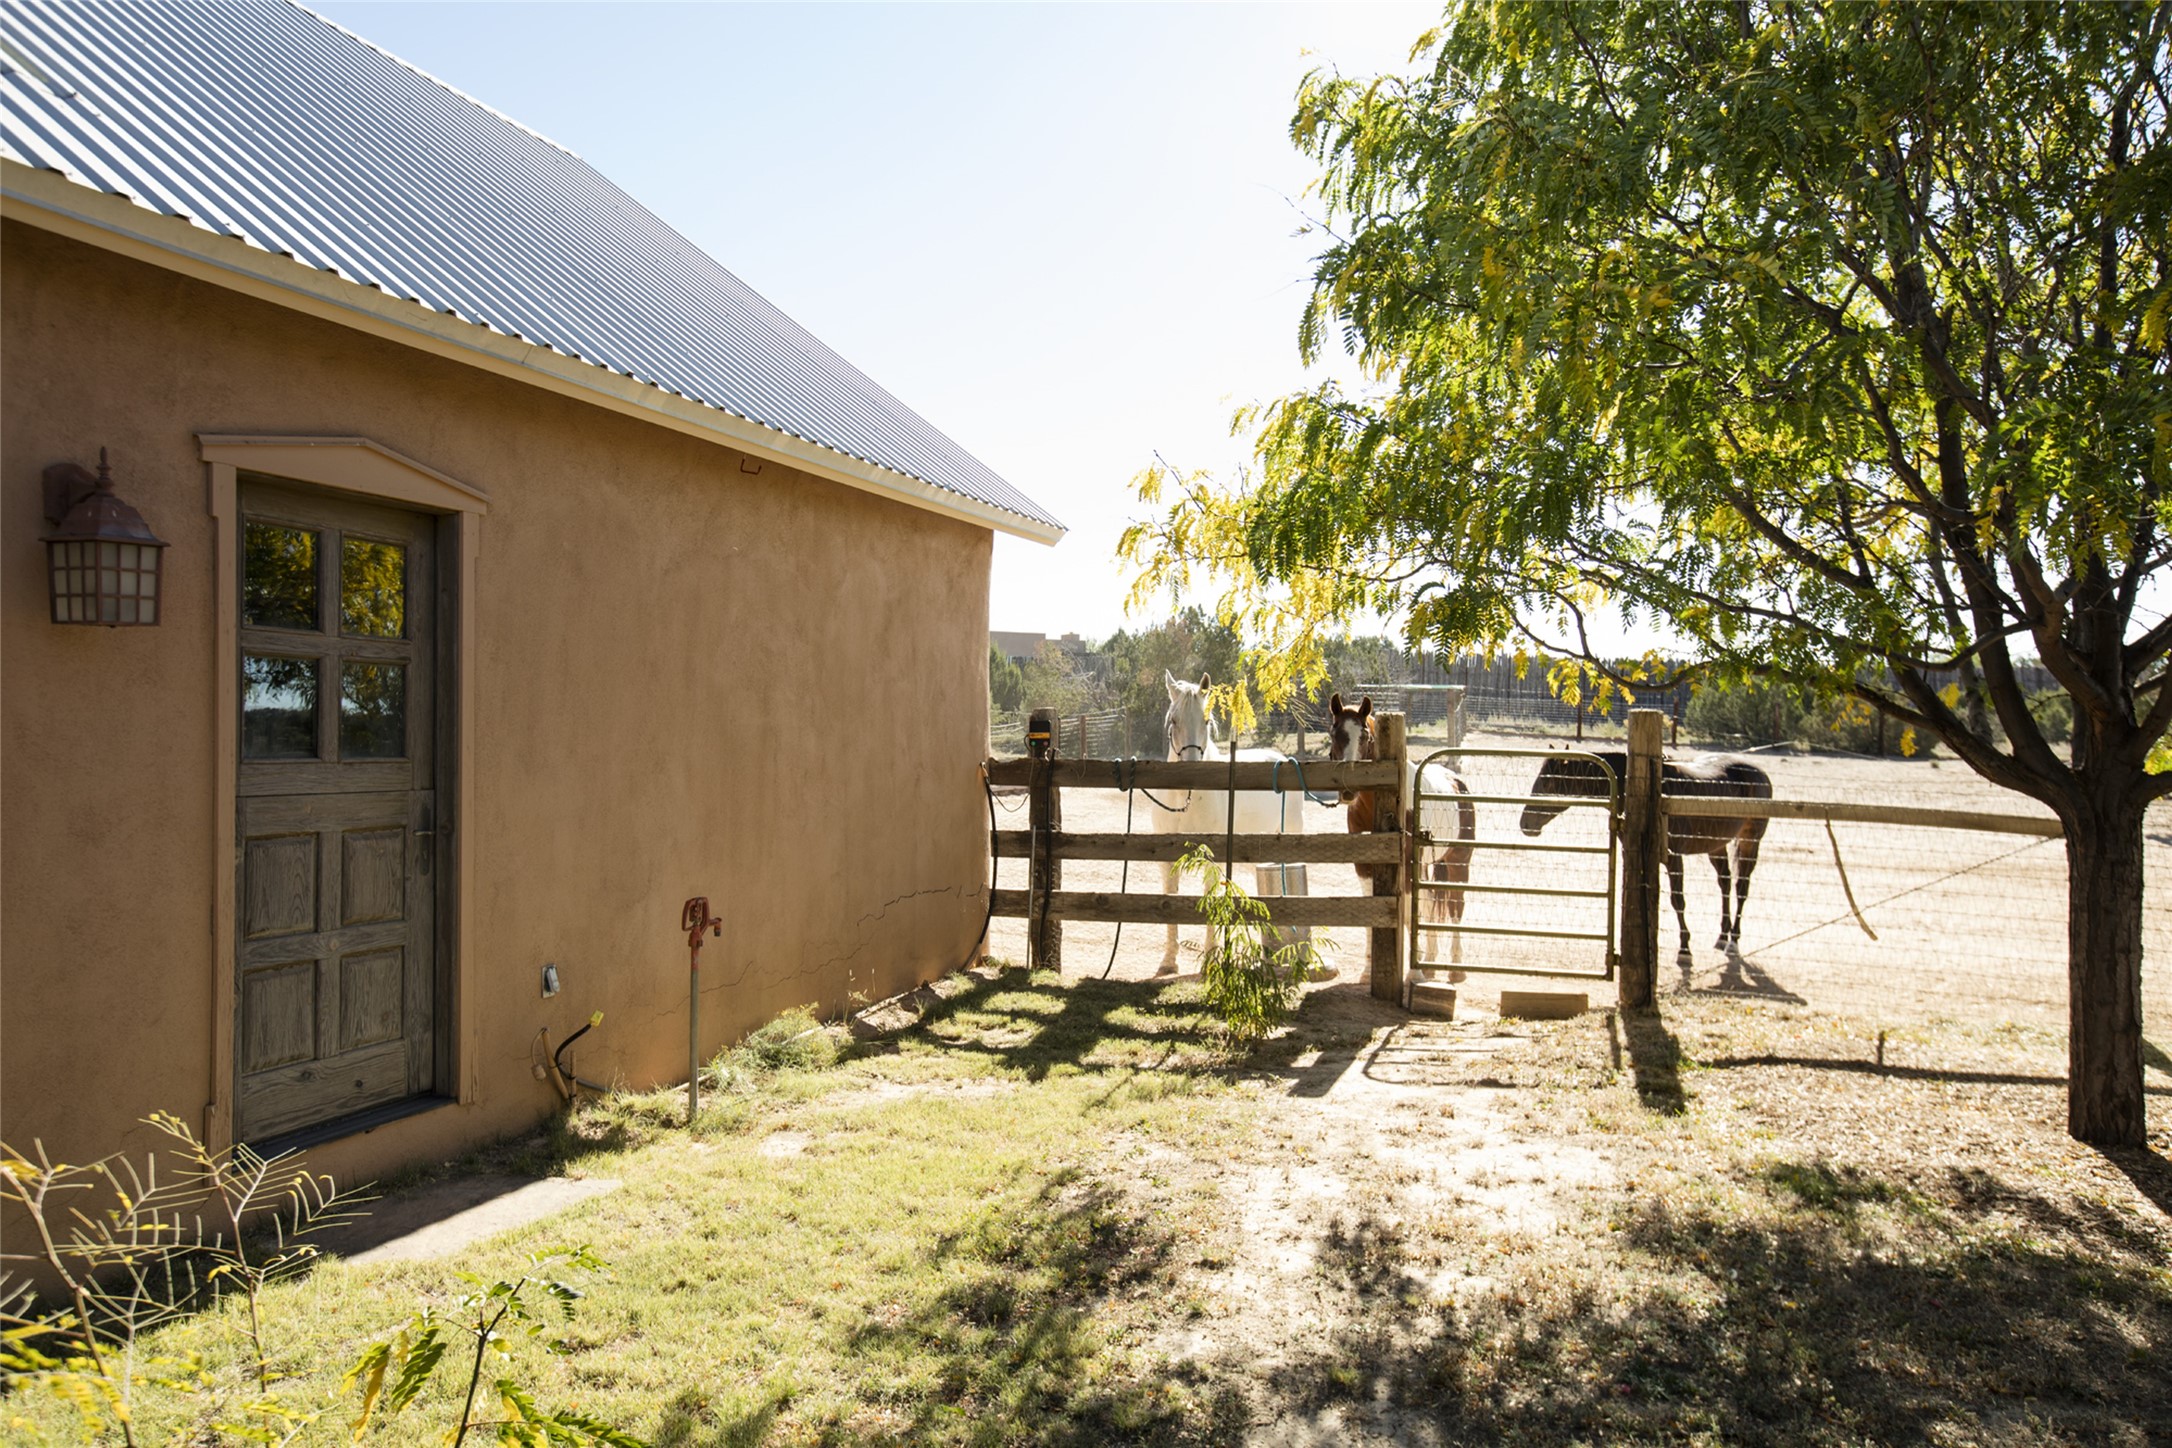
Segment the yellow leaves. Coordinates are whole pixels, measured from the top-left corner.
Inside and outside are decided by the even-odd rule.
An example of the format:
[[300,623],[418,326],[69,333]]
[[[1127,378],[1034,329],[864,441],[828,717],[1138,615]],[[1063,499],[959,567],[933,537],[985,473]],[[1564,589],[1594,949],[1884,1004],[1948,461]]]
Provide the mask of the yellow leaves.
[[1949,709],[1958,707],[1961,696],[1961,691],[1958,683],[1949,683],[1939,691],[1939,698]]
[[1903,729],[1900,736],[1898,745],[1900,754],[1905,758],[1912,758],[1915,754],[1917,749],[1916,730],[1911,726]]
[[1494,247],[1490,243],[1484,247],[1481,258],[1481,270],[1488,280],[1498,282],[1506,277],[1506,269],[1499,261]]
[[2168,309],[2172,309],[2172,286],[2159,290],[2144,312],[2139,325],[2139,341],[2142,349],[2161,354],[2165,351]]

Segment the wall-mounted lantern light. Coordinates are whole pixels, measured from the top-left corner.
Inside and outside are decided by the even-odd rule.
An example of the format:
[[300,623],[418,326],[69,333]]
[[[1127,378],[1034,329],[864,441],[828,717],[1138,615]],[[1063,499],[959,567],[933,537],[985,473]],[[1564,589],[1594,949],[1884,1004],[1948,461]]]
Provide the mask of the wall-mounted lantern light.
[[60,623],[118,626],[158,624],[162,552],[168,545],[151,532],[138,511],[114,495],[105,449],[101,449],[97,476],[75,463],[58,463],[45,468],[45,514],[54,529],[47,536],[52,621]]

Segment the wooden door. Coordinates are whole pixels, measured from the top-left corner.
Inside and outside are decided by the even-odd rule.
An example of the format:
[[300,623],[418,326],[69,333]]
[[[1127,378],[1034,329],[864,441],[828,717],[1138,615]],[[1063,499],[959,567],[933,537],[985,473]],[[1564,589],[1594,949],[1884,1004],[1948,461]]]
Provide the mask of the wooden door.
[[439,1091],[435,750],[438,659],[436,518],[357,502],[244,476],[241,493],[240,757],[237,778],[236,1138],[253,1143]]

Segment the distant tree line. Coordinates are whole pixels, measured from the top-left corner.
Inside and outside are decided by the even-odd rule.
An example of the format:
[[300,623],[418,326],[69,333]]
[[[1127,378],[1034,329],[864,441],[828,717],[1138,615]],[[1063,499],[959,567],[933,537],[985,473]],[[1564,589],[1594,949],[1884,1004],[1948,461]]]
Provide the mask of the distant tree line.
[[[1620,724],[1633,704],[1660,708],[1679,724],[1683,737],[1736,748],[1791,743],[1862,754],[1906,758],[1932,745],[1852,698],[1819,698],[1802,689],[1764,682],[1707,680],[1626,698],[1618,690],[1566,705],[1557,697],[1550,660],[1499,655],[1444,660],[1407,649],[1388,637],[1344,634],[1323,641],[1327,677],[1313,697],[1262,710],[1256,733],[1270,737],[1321,728],[1321,701],[1330,692],[1403,685],[1461,685],[1473,728],[1497,718],[1541,718],[1564,726],[1580,707],[1587,725]],[[1167,698],[1163,671],[1192,682],[1209,675],[1216,683],[1255,685],[1236,634],[1196,606],[1148,628],[1120,631],[1081,652],[1049,642],[1022,665],[990,647],[990,708],[1000,717],[1045,707],[1066,718],[1118,710],[1131,754],[1158,756]],[[2031,688],[2031,712],[2048,739],[2062,743],[2072,734],[2071,703],[2042,673],[2041,665],[2021,664]]]

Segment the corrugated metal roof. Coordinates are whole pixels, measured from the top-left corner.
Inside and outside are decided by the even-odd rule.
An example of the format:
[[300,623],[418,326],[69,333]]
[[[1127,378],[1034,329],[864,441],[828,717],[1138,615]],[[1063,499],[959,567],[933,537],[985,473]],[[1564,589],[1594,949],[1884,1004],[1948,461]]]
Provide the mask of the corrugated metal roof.
[[1046,526],[1061,527],[1051,515],[812,336],[577,156],[305,9],[282,0],[128,4],[8,0],[0,6],[0,154],[445,314],[539,345]]

